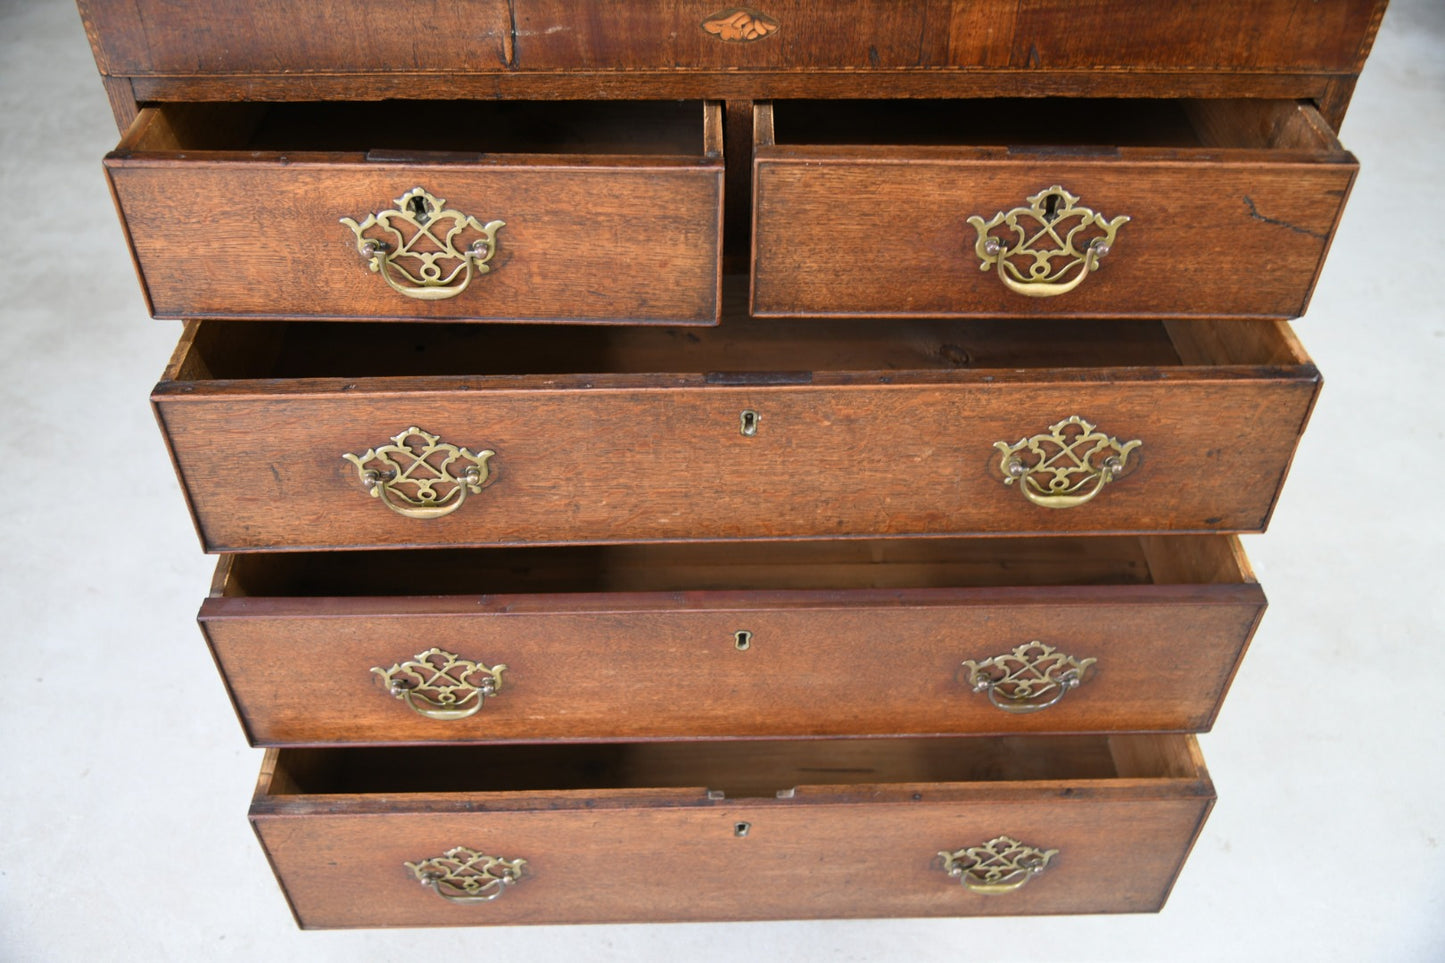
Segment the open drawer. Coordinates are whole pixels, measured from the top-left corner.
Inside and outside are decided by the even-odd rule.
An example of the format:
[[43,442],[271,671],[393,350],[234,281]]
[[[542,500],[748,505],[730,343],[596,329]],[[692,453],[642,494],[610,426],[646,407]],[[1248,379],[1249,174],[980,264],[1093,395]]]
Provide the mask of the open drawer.
[[1215,536],[937,540],[661,545],[542,549],[259,554],[224,557],[199,619],[252,745],[291,745],[596,740],[747,736],[1204,730],[1209,727],[1266,602],[1235,539]]
[[157,317],[469,320],[714,324],[719,306],[723,166],[720,105],[697,102],[532,103],[387,101],[382,103],[170,104],[144,109],[105,164],[151,310]]
[[1213,786],[1191,736],[1142,736],[668,743],[409,749],[269,750],[251,810],[252,823],[302,927],[336,927],[868,917],[908,917],[1156,911],[1161,907],[1214,800]]
[[778,101],[755,108],[753,314],[768,316],[1294,317],[1303,314],[1358,167],[1313,106],[1291,101],[1021,100],[853,102]]
[[1285,323],[1009,321],[777,322],[739,318],[709,329],[591,327],[557,338],[555,329],[519,326],[194,323],[190,325],[152,398],[207,551],[627,542],[799,537],[1253,531],[1263,530],[1319,386],[1320,378]]

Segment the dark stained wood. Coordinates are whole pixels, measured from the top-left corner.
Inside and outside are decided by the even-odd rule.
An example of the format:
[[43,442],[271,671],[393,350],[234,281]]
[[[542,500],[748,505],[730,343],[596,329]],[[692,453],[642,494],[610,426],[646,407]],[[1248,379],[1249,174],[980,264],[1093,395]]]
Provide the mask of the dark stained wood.
[[[901,916],[908,917],[1152,911],[1160,908],[1215,796],[1207,772],[1192,765],[1192,737],[1152,736],[1100,740],[837,743],[658,746],[661,757],[606,746],[587,769],[602,787],[504,792],[442,789],[425,795],[327,794],[348,789],[345,753],[268,752],[267,768],[288,775],[263,778],[252,807],[252,822],[303,927],[332,927]],[[937,854],[983,843],[1002,834],[1059,851],[1047,869],[1018,891],[993,898],[971,893],[944,874]],[[495,902],[469,906],[450,904],[422,886],[405,866],[461,845],[528,862],[520,881]],[[805,783],[789,797],[709,798],[683,781],[740,765],[745,770],[788,780],[801,769]],[[427,783],[440,770],[505,772],[521,750],[499,755],[448,754],[351,757],[371,772],[389,770],[391,758]],[[878,880],[867,900],[859,899],[858,880]],[[1116,756],[1142,767],[1120,771],[1111,760]],[[1121,740],[1169,743],[1156,747],[1118,745]],[[1149,758],[1175,762],[1151,770]]]
[[[219,368],[228,360],[211,359],[213,381],[182,381],[169,372],[153,396],[208,551],[318,548],[898,535],[1251,531],[1263,529],[1320,379],[1305,356],[1284,365],[1251,359],[1181,367],[1156,323],[796,322],[735,320],[711,330],[597,328],[590,339],[569,339],[573,357],[545,329],[507,328],[510,340],[497,340],[496,329],[363,327],[374,339],[329,324],[290,329],[276,368]],[[414,424],[460,446],[493,449],[494,482],[451,516],[428,521],[401,517],[365,494],[343,452],[361,453]],[[1061,512],[1029,504],[1001,475],[995,441],[1013,443],[1076,413],[1123,440],[1144,440],[1132,467],[1089,504]],[[1130,335],[1139,338],[1137,367],[1118,364]],[[744,408],[761,416],[755,437],[739,431]],[[529,364],[556,353],[551,366]],[[1276,343],[1289,336],[1275,324]]]
[[[935,123],[917,126],[930,108],[883,107],[872,124],[854,116],[855,105],[777,104],[772,126],[777,144],[758,141],[754,174],[754,250],[752,311],[761,316],[1057,316],[1294,317],[1303,313],[1358,167],[1312,108],[1281,102],[1233,102],[1187,104],[1181,112],[1129,102],[1051,103],[1057,121],[1035,125],[1029,104],[939,103]],[[994,269],[982,271],[969,218],[1027,206],[1027,197],[1058,184],[1105,217],[1130,216],[1098,270],[1074,290],[1057,297],[1027,297],[1005,288]],[[1038,138],[1066,138],[1035,146]]]
[[87,23],[101,73],[114,75],[348,72],[365,63],[412,71],[478,71],[506,69],[510,22],[506,0],[468,0],[464,3],[429,0],[396,5],[347,3],[340,0],[274,0],[209,9],[160,0],[78,0],[82,19]]
[[898,98],[1099,97],[1248,97],[1321,99],[1333,88],[1330,74],[1244,74],[1219,71],[1178,72],[1073,69],[1067,70],[931,68],[880,73],[853,69],[769,72],[667,70],[523,72],[488,74],[397,73],[134,77],[131,81],[141,102],[247,101],[337,101],[493,99],[572,100],[597,96],[599,90],[621,99],[683,98],[688,99],[858,98],[879,96],[882,82],[889,96]]
[[[1151,574],[1134,539],[1087,539],[732,546],[645,546],[613,551],[466,553],[407,552],[372,555],[246,556],[222,563],[224,586],[203,604],[199,618],[252,745],[355,744],[931,733],[1015,733],[1208,729],[1265,601],[1257,585],[1238,572],[1205,567],[1222,554],[1227,565],[1233,539],[1159,539],[1190,559]],[[489,665],[507,664],[502,691],[468,719],[442,723],[421,717],[386,692],[371,669],[403,662],[434,645]],[[1037,639],[1080,659],[1097,658],[1084,683],[1051,708],[1028,714],[1008,714],[969,688],[961,660],[981,661]],[[1121,558],[1108,568],[1093,541]],[[737,632],[751,633],[747,649],[737,649]]]
[[[652,108],[642,105],[578,111],[562,105],[550,109],[468,108],[479,124],[436,135],[399,154],[374,150],[410,142],[404,104],[373,107],[387,123],[379,134],[358,122],[369,110],[327,111],[207,107],[148,109],[106,164],[155,316],[453,319],[714,324],[719,310],[723,169],[720,106],[682,105]],[[418,185],[479,220],[503,219],[490,271],[455,298],[424,302],[397,293],[367,267],[342,216],[362,220]],[[436,149],[471,152],[437,157]],[[581,129],[569,133],[563,122],[573,120]]]
[[277,0],[264,4],[207,11],[157,0],[80,0],[103,73],[135,76],[324,73],[363,71],[456,73],[703,68],[749,71],[845,68],[870,72],[946,68],[1017,67],[1043,72],[1061,68],[1356,73],[1372,40],[1384,0],[1218,0],[1209,4],[1127,0],[940,0],[903,5],[889,0],[773,0],[760,9],[781,25],[774,34],[753,43],[724,43],[702,29],[702,21],[728,7],[705,0],[638,0],[625,4],[577,4],[562,0],[478,0],[461,5],[430,2],[360,7],[332,0]]
[[130,78],[119,78],[101,77],[119,131],[123,133],[134,121],[139,111]]

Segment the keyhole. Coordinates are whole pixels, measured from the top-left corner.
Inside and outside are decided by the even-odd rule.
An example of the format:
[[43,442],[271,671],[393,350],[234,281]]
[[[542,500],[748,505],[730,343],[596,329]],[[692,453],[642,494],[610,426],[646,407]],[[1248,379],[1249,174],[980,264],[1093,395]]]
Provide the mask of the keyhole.
[[735,836],[740,838],[747,836],[750,830],[750,823],[740,821],[735,824],[734,829]]
[[422,197],[414,196],[407,201],[407,208],[416,219],[421,222],[425,222],[428,218],[427,206],[425,201]]
[[1059,205],[1061,199],[1059,195],[1055,194],[1049,194],[1045,200],[1045,220],[1052,222],[1056,218]]
[[740,419],[740,433],[744,436],[751,437],[756,435],[760,419],[760,415],[755,410],[747,409],[741,412]]
[[735,633],[735,648],[740,651],[746,651],[751,647],[752,633],[746,630],[740,630]]

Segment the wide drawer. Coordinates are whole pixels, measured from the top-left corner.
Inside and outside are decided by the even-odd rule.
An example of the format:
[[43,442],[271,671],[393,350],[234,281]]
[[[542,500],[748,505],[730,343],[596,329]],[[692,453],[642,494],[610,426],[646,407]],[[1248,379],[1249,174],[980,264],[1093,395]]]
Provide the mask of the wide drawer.
[[302,927],[333,927],[909,916],[913,917],[1156,911],[1162,906],[1215,796],[1192,736],[1139,736],[679,743],[420,749],[269,750],[250,814],[254,827]]
[[1000,539],[628,546],[593,548],[228,556],[198,617],[252,745],[357,744],[754,736],[1201,730],[1209,727],[1266,602],[1235,540],[1229,537]]
[[1259,531],[1263,529],[1319,385],[1319,376],[1285,324],[1121,322],[769,322],[738,319],[715,329],[586,328],[559,339],[552,329],[466,325],[190,324],[153,399],[207,551],[622,542],[825,536]]
[[753,313],[765,316],[1295,317],[1303,314],[1358,167],[1311,105],[1273,101],[1000,101],[895,103],[782,102],[758,105],[755,123]]
[[554,329],[525,327],[199,323],[190,325],[152,398],[207,551],[900,535],[1254,531],[1263,529],[1321,380],[1285,324],[1118,322],[772,322],[737,319],[714,329],[588,328],[557,338]]
[[700,103],[387,103],[379,104],[179,104],[146,108],[105,163],[152,314],[168,318],[321,318],[714,324],[718,320],[723,169],[720,106]]

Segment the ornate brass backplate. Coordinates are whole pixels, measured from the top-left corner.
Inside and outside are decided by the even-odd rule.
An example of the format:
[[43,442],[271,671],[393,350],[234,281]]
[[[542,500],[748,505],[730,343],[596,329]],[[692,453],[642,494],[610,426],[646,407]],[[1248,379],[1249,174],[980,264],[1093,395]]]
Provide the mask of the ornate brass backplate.
[[1030,502],[1047,508],[1072,508],[1092,500],[1105,486],[1124,472],[1131,452],[1142,445],[1141,439],[1124,443],[1097,430],[1095,425],[1076,415],[1052,425],[1047,432],[1025,438],[1012,445],[1002,441],[993,444],[1001,453],[1000,466],[1005,486],[1019,482],[1019,488]]
[[[1131,218],[1121,215],[1109,220],[1089,208],[1077,205],[1080,198],[1056,184],[1027,198],[1028,205],[998,212],[988,222],[976,214],[966,219],[978,234],[975,249],[983,273],[995,268],[1000,279],[1009,289],[1026,296],[1041,297],[1062,295],[1077,288],[1111,250],[1119,228]],[[1005,230],[997,238],[993,232],[1002,226]]]
[[1046,868],[1053,857],[1059,853],[1058,849],[1042,850],[1025,844],[1003,834],[979,846],[970,847],[953,852],[942,851],[938,854],[942,859],[944,872],[951,877],[958,878],[961,884],[973,892],[985,895],[999,895],[1017,890]]
[[723,41],[733,43],[749,43],[763,39],[780,29],[780,22],[765,14],[749,8],[734,7],[714,13],[702,21],[701,28],[707,33]]
[[1096,662],[1095,658],[1077,659],[1035,639],[1016,647],[1010,652],[979,661],[967,660],[960,665],[966,672],[966,683],[975,692],[986,692],[991,703],[1003,711],[1018,714],[1040,711],[1054,705],[1069,691],[1082,683],[1088,671]]
[[479,662],[464,659],[453,653],[435,647],[415,655],[413,659],[384,668],[379,666],[371,668],[394,697],[406,703],[413,711],[427,718],[445,721],[467,718],[481,709],[486,698],[493,696],[502,689],[502,674],[509,667],[503,663],[490,668]]
[[424,886],[428,886],[443,898],[455,903],[481,903],[495,900],[520,879],[527,860],[496,857],[458,845],[441,856],[404,864]]
[[357,252],[367,259],[369,270],[382,276],[391,288],[410,298],[432,301],[453,298],[465,291],[474,276],[490,273],[489,263],[496,250],[496,232],[506,224],[499,219],[485,223],[460,211],[446,208],[446,201],[417,186],[395,200],[396,208],[369,214],[360,222],[346,216],[339,220],[354,232]]
[[392,437],[391,443],[359,454],[344,453],[342,457],[356,466],[361,483],[370,495],[379,499],[391,510],[406,517],[427,519],[442,517],[460,508],[468,494],[478,494],[491,478],[488,460],[496,453],[490,449],[476,453],[441,441],[439,436],[413,426]]

